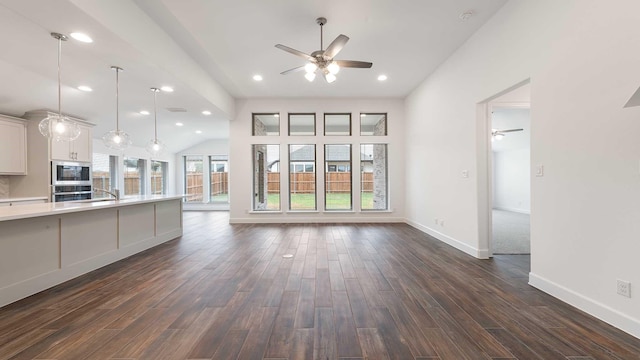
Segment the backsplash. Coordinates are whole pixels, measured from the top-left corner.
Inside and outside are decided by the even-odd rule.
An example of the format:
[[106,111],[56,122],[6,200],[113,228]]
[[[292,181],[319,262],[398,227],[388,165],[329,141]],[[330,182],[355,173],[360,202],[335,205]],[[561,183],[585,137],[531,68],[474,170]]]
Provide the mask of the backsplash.
[[10,190],[9,185],[10,181],[9,180],[9,176],[0,176],[0,199],[8,198],[10,194]]

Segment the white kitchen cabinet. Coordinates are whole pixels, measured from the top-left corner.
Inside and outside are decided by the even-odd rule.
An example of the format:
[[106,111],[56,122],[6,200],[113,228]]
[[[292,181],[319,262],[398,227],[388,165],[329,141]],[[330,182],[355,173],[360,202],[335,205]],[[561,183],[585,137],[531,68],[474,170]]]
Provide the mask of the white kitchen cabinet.
[[66,141],[59,141],[51,140],[51,159],[56,160],[90,162],[92,161],[92,127],[79,123],[81,131],[80,135],[76,140],[68,142]]
[[24,120],[18,119],[3,115],[0,115],[0,175],[27,175],[27,137],[26,124]]

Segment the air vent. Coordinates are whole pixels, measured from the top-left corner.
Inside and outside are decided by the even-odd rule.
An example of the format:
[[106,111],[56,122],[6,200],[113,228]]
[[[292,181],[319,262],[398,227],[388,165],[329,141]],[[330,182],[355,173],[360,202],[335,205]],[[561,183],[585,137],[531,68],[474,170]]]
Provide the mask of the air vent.
[[173,107],[175,108],[167,108],[165,109],[169,111],[170,112],[186,112],[188,111],[184,108],[179,108]]

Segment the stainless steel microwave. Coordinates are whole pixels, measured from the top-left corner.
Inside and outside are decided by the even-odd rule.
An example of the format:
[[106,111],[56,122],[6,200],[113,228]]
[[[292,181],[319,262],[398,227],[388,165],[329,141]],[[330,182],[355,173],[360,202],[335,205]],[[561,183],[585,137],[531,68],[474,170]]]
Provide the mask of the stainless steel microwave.
[[52,173],[51,181],[53,186],[66,185],[92,185],[92,178],[91,163],[83,162],[52,161],[51,165]]

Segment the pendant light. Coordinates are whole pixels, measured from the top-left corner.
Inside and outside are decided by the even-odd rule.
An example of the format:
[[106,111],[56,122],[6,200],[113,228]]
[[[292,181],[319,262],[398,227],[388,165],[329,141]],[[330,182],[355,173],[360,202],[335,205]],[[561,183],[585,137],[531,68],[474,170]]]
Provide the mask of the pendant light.
[[117,66],[111,66],[111,70],[115,70],[116,76],[116,126],[115,130],[111,130],[103,135],[102,139],[105,145],[109,148],[116,150],[123,150],[129,146],[131,142],[129,135],[125,132],[119,129],[119,113],[118,109],[119,101],[119,72],[123,70],[123,69]]
[[150,140],[147,144],[146,149],[152,156],[157,156],[163,153],[165,149],[165,145],[158,139],[157,134],[157,100],[156,102],[157,93],[161,90],[157,88],[150,88],[154,95],[154,138]]
[[62,115],[61,106],[61,61],[62,41],[67,41],[67,36],[59,33],[54,32],[50,35],[58,41],[58,66],[57,70],[58,74],[58,114],[51,114],[39,122],[39,130],[42,135],[56,141],[72,141],[78,138],[81,131],[79,125],[67,117]]

